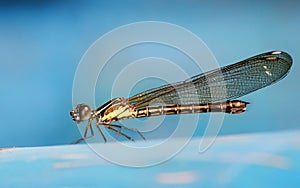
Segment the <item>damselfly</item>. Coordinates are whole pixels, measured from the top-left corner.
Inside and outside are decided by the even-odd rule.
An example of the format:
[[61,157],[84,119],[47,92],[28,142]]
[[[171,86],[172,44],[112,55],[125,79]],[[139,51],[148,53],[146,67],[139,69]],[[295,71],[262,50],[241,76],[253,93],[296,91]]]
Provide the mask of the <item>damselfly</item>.
[[[144,136],[136,129],[110,123],[113,122],[130,118],[137,118],[153,116],[177,114],[203,113],[210,112],[222,112],[232,114],[238,114],[244,112],[248,103],[241,100],[231,100],[252,92],[270,85],[285,77],[290,69],[292,64],[292,59],[290,55],[281,51],[271,51],[247,59],[234,64],[230,65],[204,73],[198,75],[184,81],[169,84],[142,92],[129,98],[115,98],[107,102],[97,109],[93,111],[87,104],[78,104],[70,113],[72,119],[78,123],[88,120],[83,137],[74,143],[78,143],[87,138],[94,136],[94,132],[92,128],[92,121],[96,120],[96,127],[105,141],[108,141],[100,128],[102,126],[128,139],[133,141],[133,138],[123,133],[121,130],[124,129],[135,131],[145,140]],[[87,135],[89,128],[92,135]]]

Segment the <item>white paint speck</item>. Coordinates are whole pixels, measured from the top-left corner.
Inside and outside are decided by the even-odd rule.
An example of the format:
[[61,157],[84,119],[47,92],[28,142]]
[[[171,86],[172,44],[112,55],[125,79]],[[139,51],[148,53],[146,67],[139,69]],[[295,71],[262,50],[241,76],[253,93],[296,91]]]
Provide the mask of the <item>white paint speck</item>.
[[194,182],[199,178],[196,172],[190,171],[181,171],[183,172],[167,173],[162,173],[158,174],[157,178],[156,179],[158,183],[165,184],[186,184]]

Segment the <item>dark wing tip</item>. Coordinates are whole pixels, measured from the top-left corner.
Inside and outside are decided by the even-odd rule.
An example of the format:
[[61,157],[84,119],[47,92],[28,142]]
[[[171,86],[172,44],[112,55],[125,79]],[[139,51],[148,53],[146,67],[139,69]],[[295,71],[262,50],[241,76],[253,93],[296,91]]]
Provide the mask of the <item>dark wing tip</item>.
[[293,62],[293,60],[290,54],[286,53],[288,52],[281,51],[277,50],[279,51],[272,51],[266,54],[268,55],[272,57],[272,56],[278,58],[282,59],[283,60],[289,64],[291,66]]

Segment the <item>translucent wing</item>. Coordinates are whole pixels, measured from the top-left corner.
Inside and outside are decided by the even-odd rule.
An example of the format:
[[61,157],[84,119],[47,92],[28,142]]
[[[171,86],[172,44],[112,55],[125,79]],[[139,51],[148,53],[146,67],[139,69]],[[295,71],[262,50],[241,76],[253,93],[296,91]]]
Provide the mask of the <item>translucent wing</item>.
[[206,103],[223,101],[229,99],[237,98],[272,84],[286,76],[292,64],[292,59],[290,55],[281,51],[272,51],[255,56],[231,65],[230,65],[201,74],[184,81],[166,85],[148,90],[140,93],[129,98],[129,102],[136,105],[137,108],[141,107],[148,106],[154,103],[177,104],[185,104]]

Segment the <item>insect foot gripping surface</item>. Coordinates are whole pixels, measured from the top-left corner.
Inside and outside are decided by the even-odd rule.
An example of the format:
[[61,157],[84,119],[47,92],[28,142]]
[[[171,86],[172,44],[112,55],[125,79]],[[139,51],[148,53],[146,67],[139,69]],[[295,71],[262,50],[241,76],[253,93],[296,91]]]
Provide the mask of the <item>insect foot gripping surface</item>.
[[247,102],[239,100],[233,100],[231,101],[229,100],[225,103],[227,103],[226,111],[225,111],[226,113],[235,114],[239,114],[246,111],[246,107],[249,102]]

